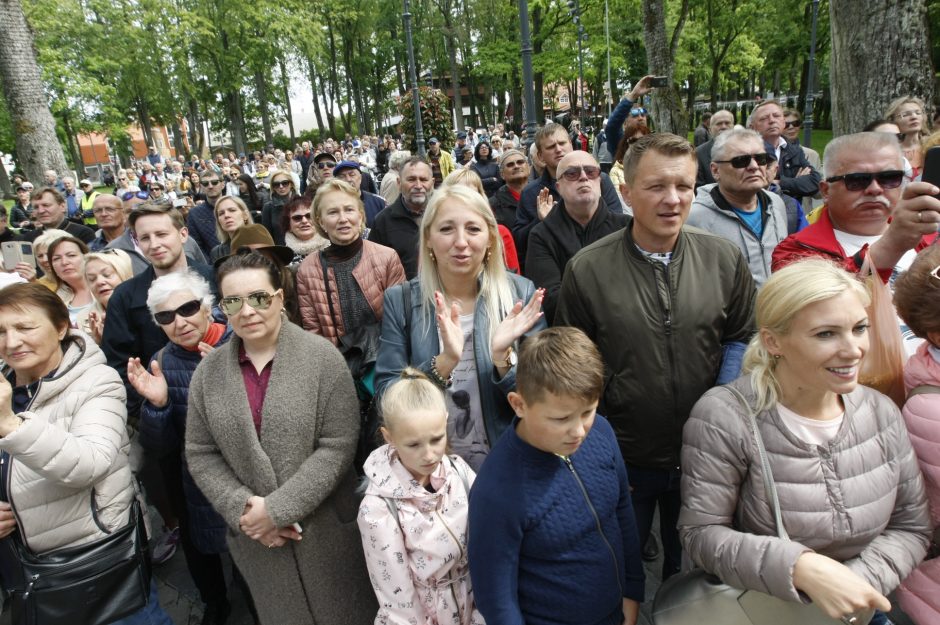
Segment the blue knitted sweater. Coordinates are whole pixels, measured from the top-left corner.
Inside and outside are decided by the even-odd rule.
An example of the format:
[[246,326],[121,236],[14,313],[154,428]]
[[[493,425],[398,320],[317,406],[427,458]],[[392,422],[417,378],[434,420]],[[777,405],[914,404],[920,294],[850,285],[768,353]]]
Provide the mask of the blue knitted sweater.
[[518,419],[497,442],[480,471],[470,494],[469,527],[469,563],[476,605],[489,625],[620,625],[623,619],[622,598],[644,601],[644,579],[635,519],[630,497],[627,474],[614,433],[607,420],[599,415],[581,447],[567,460],[535,448],[522,440],[515,431]]

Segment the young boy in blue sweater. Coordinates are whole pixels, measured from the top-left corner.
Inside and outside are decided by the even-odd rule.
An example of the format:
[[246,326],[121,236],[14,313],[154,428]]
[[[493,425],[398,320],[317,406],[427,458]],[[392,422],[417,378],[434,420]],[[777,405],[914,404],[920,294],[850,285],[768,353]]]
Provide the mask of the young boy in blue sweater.
[[598,349],[582,331],[567,326],[548,329],[526,340],[518,357],[516,390],[507,396],[517,415],[512,427],[497,441],[478,475],[470,495],[468,553],[476,605],[488,625],[635,625],[644,593],[644,578],[638,537],[626,470],[611,425],[595,412],[604,384],[604,368]]

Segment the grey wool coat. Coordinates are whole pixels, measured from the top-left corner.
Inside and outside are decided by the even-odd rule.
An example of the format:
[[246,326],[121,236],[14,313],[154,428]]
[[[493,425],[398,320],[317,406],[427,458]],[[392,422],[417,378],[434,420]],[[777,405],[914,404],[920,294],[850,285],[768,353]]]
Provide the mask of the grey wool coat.
[[[364,625],[373,621],[378,608],[368,576],[357,526],[356,482],[352,464],[359,431],[358,400],[344,358],[330,342],[284,320],[263,407],[260,437],[256,435],[238,360],[241,341],[238,337],[206,356],[195,371],[190,388],[186,435],[186,460],[197,485],[228,524],[228,543],[233,559],[249,585],[262,625]],[[272,550],[239,531],[239,520],[249,496],[264,496],[269,515],[279,528],[298,522],[303,528],[302,540]]]

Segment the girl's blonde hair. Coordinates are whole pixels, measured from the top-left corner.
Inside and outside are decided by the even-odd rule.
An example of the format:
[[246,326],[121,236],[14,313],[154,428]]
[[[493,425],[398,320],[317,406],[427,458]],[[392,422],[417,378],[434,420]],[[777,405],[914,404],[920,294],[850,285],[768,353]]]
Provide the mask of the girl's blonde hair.
[[[772,275],[758,294],[756,308],[756,324],[759,331],[766,329],[778,335],[787,335],[790,331],[795,316],[808,305],[838,296],[847,291],[853,291],[866,308],[870,302],[870,296],[866,286],[855,276],[834,263],[821,259],[808,259],[791,264]],[[781,392],[775,373],[776,361],[765,346],[759,332],[751,340],[744,357],[743,372],[752,374],[751,383],[757,398],[756,411],[767,410],[778,402]]]
[[393,430],[396,423],[419,411],[431,411],[440,412],[446,420],[447,410],[443,393],[423,372],[411,367],[406,367],[402,372],[399,379],[390,385],[382,395],[381,404],[382,424],[386,429]]
[[213,209],[215,220],[215,227],[217,236],[220,243],[230,243],[232,236],[231,234],[223,230],[220,224],[218,214],[219,205],[225,202],[229,202],[233,203],[240,209],[245,219],[244,225],[254,224],[253,218],[246,204],[241,198],[230,195],[225,195],[218,199]]
[[[479,283],[478,297],[482,297],[489,322],[489,340],[502,319],[506,317],[514,305],[512,288],[503,260],[503,246],[497,223],[486,197],[462,185],[441,186],[434,194],[424,212],[421,224],[419,247],[419,267],[418,276],[422,294],[422,302],[425,331],[429,331],[434,318],[434,293],[438,291],[445,292],[436,263],[431,254],[429,243],[430,232],[439,211],[444,203],[457,203],[480,216],[486,224],[489,237],[489,245],[478,277]],[[463,311],[467,314],[473,311]]]
[[485,197],[485,192],[482,181],[477,173],[468,167],[463,167],[452,172],[442,181],[442,188],[446,187],[462,185],[476,191]]

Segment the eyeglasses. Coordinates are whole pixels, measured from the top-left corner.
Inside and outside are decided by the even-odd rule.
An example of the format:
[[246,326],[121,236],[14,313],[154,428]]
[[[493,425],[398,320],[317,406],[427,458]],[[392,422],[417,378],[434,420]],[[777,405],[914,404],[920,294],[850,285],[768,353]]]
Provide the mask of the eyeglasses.
[[162,311],[154,313],[154,318],[157,323],[161,325],[167,325],[174,322],[177,315],[184,317],[191,317],[200,311],[202,304],[200,300],[191,300],[178,307],[174,310]]
[[143,190],[138,191],[129,191],[124,193],[121,197],[122,201],[128,201],[136,197],[136,198],[144,200],[149,199],[150,197],[149,191]]
[[842,181],[848,191],[861,191],[867,189],[874,179],[883,189],[891,189],[899,187],[903,180],[904,172],[900,170],[889,170],[878,172],[861,172],[829,177],[825,180],[830,183],[835,182]]
[[320,161],[322,162],[317,163],[317,168],[320,169],[330,169],[335,167],[336,166],[336,162],[324,161]]
[[919,117],[923,115],[923,111],[919,109],[912,109],[914,110],[909,110],[899,114],[898,116],[903,119],[907,119],[913,116],[917,116]]
[[797,120],[792,120],[794,121],[789,121],[785,122],[784,127],[785,125],[785,129],[788,129],[796,127],[797,128],[801,127],[801,121]]
[[274,296],[282,291],[278,290],[273,295],[264,291],[258,291],[251,293],[246,296],[231,296],[222,298],[220,302],[220,308],[229,317],[236,315],[241,311],[244,304],[246,303],[252,308],[257,311],[267,310],[271,306]]
[[631,109],[630,114],[630,116],[635,117],[637,117],[641,115],[647,115],[647,109],[641,107],[639,108],[635,108]]
[[593,180],[599,178],[601,171],[599,167],[591,165],[568,167],[562,174],[565,179],[572,182],[579,180],[583,171],[588,179]]
[[271,183],[271,186],[280,188],[284,187],[288,187],[293,183],[289,180],[279,180]]
[[210,180],[202,181],[201,184],[204,187],[213,187],[222,184],[221,180],[216,179],[214,180]]
[[758,153],[756,154],[749,154],[741,155],[725,160],[714,160],[713,163],[730,163],[733,168],[739,169],[743,169],[749,166],[752,160],[756,161],[757,165],[762,167],[767,165],[773,160],[771,156],[766,153]]
[[518,160],[512,161],[504,163],[503,167],[507,168],[516,168],[523,167],[526,163],[526,159],[520,159]]
[[291,221],[295,223],[301,223],[306,220],[312,222],[312,215],[311,211],[306,213],[296,214],[290,217]]

